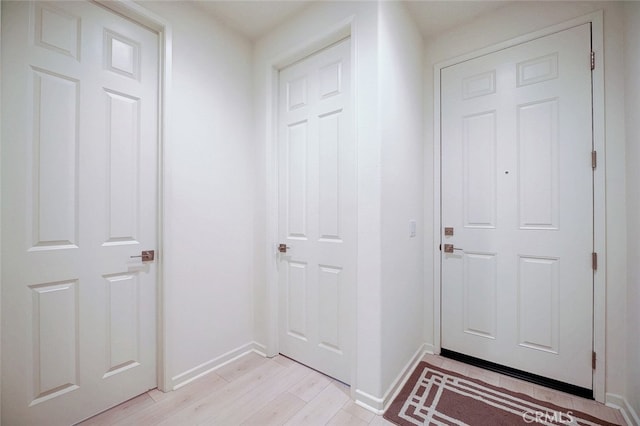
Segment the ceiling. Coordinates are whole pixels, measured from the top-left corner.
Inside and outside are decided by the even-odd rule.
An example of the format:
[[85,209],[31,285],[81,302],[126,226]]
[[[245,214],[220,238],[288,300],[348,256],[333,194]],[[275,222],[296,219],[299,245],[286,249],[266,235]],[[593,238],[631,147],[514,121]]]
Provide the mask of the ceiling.
[[[330,0],[202,0],[192,0],[192,3],[205,12],[216,17],[229,27],[239,32],[251,40],[256,40],[306,8],[313,2]],[[458,1],[450,0],[434,1],[404,1],[415,19],[424,37],[429,38],[436,34],[469,21],[481,14],[505,5],[506,1]]]
[[416,21],[422,33],[425,38],[430,38],[437,34],[465,23],[472,20],[477,16],[506,5],[507,1],[486,1],[482,0],[470,1],[444,1],[405,1],[410,12]]
[[265,0],[192,0],[194,4],[202,10],[214,16],[231,28],[239,32],[251,40],[256,40],[284,22],[313,2],[309,0],[283,0],[279,1]]

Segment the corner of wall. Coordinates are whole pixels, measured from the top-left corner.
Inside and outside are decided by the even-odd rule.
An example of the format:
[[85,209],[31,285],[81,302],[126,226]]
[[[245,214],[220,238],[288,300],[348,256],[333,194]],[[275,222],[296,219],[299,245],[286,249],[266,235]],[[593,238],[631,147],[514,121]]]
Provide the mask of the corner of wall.
[[216,370],[221,367],[230,363],[252,352],[254,352],[265,357],[264,346],[255,342],[249,342],[210,360],[181,373],[171,378],[173,385],[170,390],[176,390]]
[[407,362],[424,342],[424,255],[425,236],[424,211],[424,145],[423,116],[424,106],[423,89],[423,67],[424,41],[416,23],[404,4],[396,2],[382,2],[379,8],[378,29],[379,45],[378,68],[379,117],[381,140],[381,157],[380,161],[381,179],[380,205],[381,213],[381,273],[382,393],[393,387],[398,374],[402,374]]
[[[627,205],[627,253],[628,259],[637,259],[640,254],[640,225],[636,219],[640,213],[640,172],[637,167],[640,157],[640,87],[637,82],[637,77],[640,73],[640,2],[624,2],[624,50],[625,72],[624,90],[625,96],[626,154],[626,171],[627,187],[626,191]],[[627,262],[627,284],[626,303],[627,310],[626,323],[627,331],[625,340],[627,347],[626,360],[627,364],[626,387],[627,405],[637,413],[640,411],[640,337],[640,265],[632,261]],[[636,424],[640,424],[636,415]]]
[[608,393],[606,395],[606,405],[619,410],[624,418],[626,423],[631,426],[636,425],[640,425],[640,418],[637,413],[626,398],[620,395]]
[[[2,302],[2,275],[1,248],[0,251],[0,426],[2,422],[2,370],[2,352],[1,348],[2,344],[2,326],[1,328],[2,320],[2,308],[1,310]],[[0,46],[2,42],[1,30],[2,28],[2,20],[1,3],[0,6]],[[2,128],[2,112],[1,101],[0,104],[0,131]],[[2,199],[2,180],[0,177],[0,200]],[[0,48],[0,69],[2,65],[2,54]],[[2,153],[0,149],[0,165],[2,162]],[[0,133],[0,148],[2,145],[2,137]],[[2,100],[1,87],[0,89],[0,101]],[[2,230],[0,225],[0,242],[1,240],[1,234]],[[0,213],[0,224],[2,218]],[[1,177],[1,167],[0,169],[0,175]],[[0,206],[1,208],[1,201]]]
[[[171,24],[173,47],[170,64],[172,85],[169,116],[171,127],[166,134],[170,139],[164,157],[164,246],[165,314],[167,340],[165,352],[170,356],[164,373],[167,389],[191,376],[185,372],[207,367],[211,361],[254,339],[252,315],[253,265],[253,201],[250,195],[253,190],[252,138],[251,125],[253,121],[251,68],[252,44],[243,36],[225,27],[192,5],[179,5],[174,2],[149,1],[140,6],[150,10]],[[205,251],[210,261],[199,263],[197,254]],[[224,244],[211,244],[210,241],[224,241]],[[229,176],[233,176],[233,185],[229,185]]]

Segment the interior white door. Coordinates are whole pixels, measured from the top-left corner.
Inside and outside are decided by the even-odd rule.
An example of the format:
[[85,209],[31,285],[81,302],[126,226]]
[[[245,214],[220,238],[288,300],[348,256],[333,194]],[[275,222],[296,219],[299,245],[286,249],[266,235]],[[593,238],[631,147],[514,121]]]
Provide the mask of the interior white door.
[[[442,252],[442,347],[450,350],[592,390],[593,229],[590,25],[586,24],[443,69],[441,74],[442,138],[442,249],[449,243],[457,249],[452,253]],[[446,235],[444,227],[453,227],[453,235]]]
[[355,284],[356,246],[356,156],[351,127],[350,86],[350,40],[346,39],[281,71],[279,85],[279,242],[288,246],[285,253],[279,253],[279,349],[281,353],[346,383],[350,382],[351,305],[349,295]]
[[156,264],[131,257],[156,248],[157,234],[158,56],[157,34],[92,2],[2,2],[2,340],[2,423],[9,425],[70,425],[156,386]]

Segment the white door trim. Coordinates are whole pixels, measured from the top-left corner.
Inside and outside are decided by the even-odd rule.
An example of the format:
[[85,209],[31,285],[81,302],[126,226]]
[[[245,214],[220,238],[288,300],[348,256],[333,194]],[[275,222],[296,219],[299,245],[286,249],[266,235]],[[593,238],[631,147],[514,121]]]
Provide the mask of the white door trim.
[[[596,368],[593,373],[593,386],[594,398],[600,402],[605,403],[605,365],[606,349],[605,345],[606,315],[606,231],[605,142],[604,75],[604,48],[603,11],[601,10],[556,25],[441,62],[434,65],[434,184],[434,220],[433,227],[435,236],[440,236],[442,227],[441,214],[441,142],[440,73],[443,68],[574,27],[587,23],[592,24],[592,48],[596,56],[596,66],[592,73],[593,95],[593,139],[594,148],[598,153],[598,165],[594,173],[594,247],[599,256],[598,268],[594,275],[594,330],[593,343],[597,358]],[[440,237],[434,239],[434,274],[433,278],[434,288],[434,331],[434,351],[439,354],[441,347],[441,266]]]
[[158,153],[158,174],[157,178],[158,188],[158,200],[157,251],[160,255],[156,258],[157,266],[157,353],[157,386],[159,390],[166,392],[173,390],[172,376],[169,370],[170,360],[169,342],[166,325],[169,284],[165,279],[167,266],[164,261],[168,248],[163,238],[167,230],[164,218],[167,212],[166,200],[164,196],[165,182],[170,176],[170,171],[164,160],[169,157],[169,150],[170,98],[172,75],[172,26],[168,21],[131,0],[96,0],[99,4],[136,22],[153,30],[158,33],[159,72]]
[[[2,157],[2,151],[1,147],[4,146],[2,142],[1,131],[3,123],[2,122],[2,110],[1,106],[2,104],[1,100],[2,98],[1,87],[0,89],[0,164]],[[1,5],[0,6],[0,46],[2,42],[2,37],[1,24],[2,20]],[[1,295],[2,291],[1,290],[3,287],[1,277],[0,279],[0,306],[2,306]],[[1,364],[2,366],[2,360],[1,353],[2,355],[1,342],[0,345],[0,371],[2,371]],[[2,390],[2,384],[1,373],[0,376],[0,401],[2,401],[1,388]],[[0,278],[2,275],[2,258],[0,255]],[[0,48],[0,69],[2,69],[2,54]],[[2,184],[1,177],[0,180],[0,199],[2,199],[2,191],[1,193]],[[1,424],[2,415],[1,408],[2,404],[0,402],[0,422]],[[0,226],[0,241],[2,241],[2,230]],[[1,326],[0,329],[0,342],[2,341],[2,337]],[[0,310],[0,319],[1,317],[1,308]],[[0,177],[2,174],[0,169],[0,171]],[[1,214],[0,216],[0,224],[1,222]],[[0,212],[3,210],[0,208]]]
[[[266,128],[265,147],[266,213],[265,265],[266,277],[266,345],[265,352],[268,357],[276,356],[279,352],[278,331],[278,310],[279,306],[278,287],[279,278],[278,271],[277,247],[279,235],[278,230],[278,139],[279,71],[288,66],[351,35],[351,76],[352,86],[351,97],[353,134],[357,142],[356,125],[357,115],[356,92],[357,82],[355,78],[357,67],[354,18],[350,17],[314,37],[301,43],[294,48],[271,58],[262,73],[266,80],[265,91],[266,106],[265,117]],[[356,315],[354,307],[350,320],[353,337],[349,341],[353,342],[351,365],[351,389],[356,389],[356,349],[355,345]],[[355,284],[349,298],[349,305],[356,307]]]

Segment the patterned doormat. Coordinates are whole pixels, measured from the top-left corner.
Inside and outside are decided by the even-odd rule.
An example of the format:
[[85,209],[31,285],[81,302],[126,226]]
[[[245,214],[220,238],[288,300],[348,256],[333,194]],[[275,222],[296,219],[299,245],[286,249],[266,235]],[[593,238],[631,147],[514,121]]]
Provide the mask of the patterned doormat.
[[502,388],[443,369],[422,361],[418,365],[401,391],[384,414],[384,418],[398,425],[483,425],[492,426],[503,425],[508,426],[525,424],[564,425],[616,425],[581,412],[562,407]]

